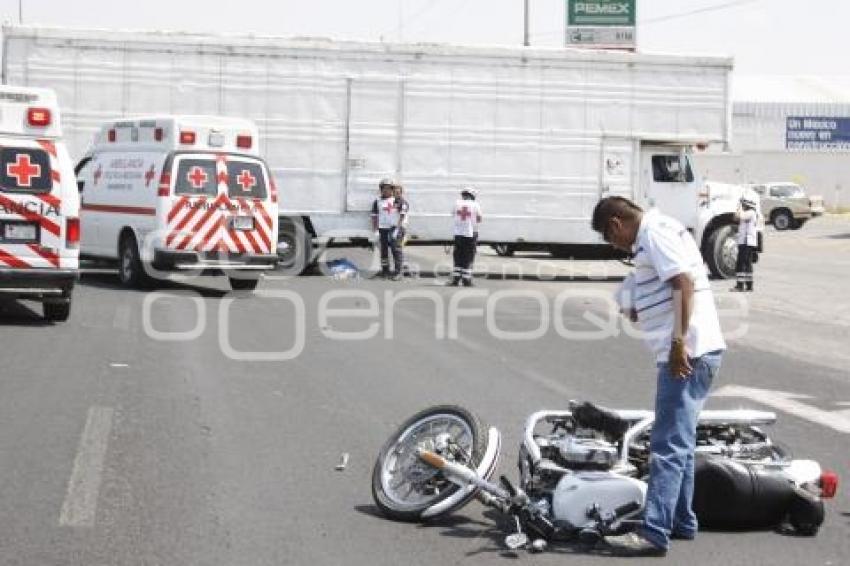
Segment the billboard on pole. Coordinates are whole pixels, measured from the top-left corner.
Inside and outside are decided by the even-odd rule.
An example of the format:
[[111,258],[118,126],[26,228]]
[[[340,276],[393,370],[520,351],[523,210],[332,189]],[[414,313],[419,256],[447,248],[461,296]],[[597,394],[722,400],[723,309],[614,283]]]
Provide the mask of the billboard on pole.
[[566,17],[566,45],[599,48],[636,49],[636,0],[567,0]]

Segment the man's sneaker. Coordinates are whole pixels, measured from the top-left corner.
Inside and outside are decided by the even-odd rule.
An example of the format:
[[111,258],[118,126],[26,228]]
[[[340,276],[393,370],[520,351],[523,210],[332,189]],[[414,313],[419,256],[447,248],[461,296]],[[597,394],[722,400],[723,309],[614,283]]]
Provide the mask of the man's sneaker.
[[466,287],[472,287],[473,285],[473,281],[470,279],[463,279],[463,286]]
[[402,275],[399,273],[395,273],[391,275],[390,278],[393,281],[398,281],[402,279]]
[[655,545],[648,540],[636,533],[627,533],[626,535],[605,537],[605,542],[615,556],[653,556],[662,557],[666,555],[667,549]]
[[450,280],[444,285],[451,287],[455,287],[459,286],[459,280],[458,278],[454,278]]

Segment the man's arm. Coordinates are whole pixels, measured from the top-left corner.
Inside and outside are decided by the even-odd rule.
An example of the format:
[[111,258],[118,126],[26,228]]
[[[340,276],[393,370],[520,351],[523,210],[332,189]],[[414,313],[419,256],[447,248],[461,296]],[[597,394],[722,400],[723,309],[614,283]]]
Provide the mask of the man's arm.
[[692,369],[688,359],[685,347],[685,340],[692,311],[694,292],[694,283],[690,276],[685,273],[680,273],[669,279],[673,292],[674,324],[669,361],[673,375],[684,378],[690,374]]

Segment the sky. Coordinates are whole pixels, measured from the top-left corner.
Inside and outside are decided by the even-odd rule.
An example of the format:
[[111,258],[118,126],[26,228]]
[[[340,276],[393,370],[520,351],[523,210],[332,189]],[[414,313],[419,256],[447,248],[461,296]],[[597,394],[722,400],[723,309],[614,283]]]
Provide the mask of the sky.
[[[521,45],[523,37],[523,0],[182,0],[21,0],[23,23],[66,27],[250,33],[287,36],[312,36],[379,41],[432,42],[481,45],[506,44]],[[850,5],[847,0],[638,0],[638,49],[642,51],[689,54],[729,55],[735,57],[735,76],[802,75],[821,77],[850,76],[847,39]],[[530,44],[557,47],[564,43],[565,0],[530,0]],[[17,24],[19,0],[0,0],[0,19]]]

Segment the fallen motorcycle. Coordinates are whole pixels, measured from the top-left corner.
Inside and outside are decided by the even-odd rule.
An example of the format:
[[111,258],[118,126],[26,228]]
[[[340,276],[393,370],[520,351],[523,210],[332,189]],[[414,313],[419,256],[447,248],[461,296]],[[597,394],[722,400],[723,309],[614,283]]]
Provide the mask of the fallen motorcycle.
[[[437,406],[422,411],[405,421],[380,451],[372,475],[372,494],[377,507],[390,519],[415,522],[426,521],[450,514],[475,499],[509,516],[512,532],[505,537],[507,547],[542,551],[550,541],[571,540],[593,545],[605,536],[626,533],[638,525],[646,494],[653,412],[644,410],[611,410],[588,403],[570,402],[568,410],[544,410],[528,416],[519,453],[519,480],[516,486],[503,476],[498,483],[491,481],[502,449],[499,430],[485,425],[477,416],[460,406]],[[793,459],[762,430],[776,421],[775,413],[750,410],[704,410],[699,417],[696,448],[694,509],[703,528],[744,529],[784,525],[801,535],[815,536],[824,519],[824,499],[834,497],[839,477],[811,460]]]

